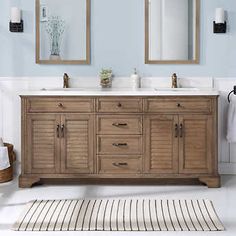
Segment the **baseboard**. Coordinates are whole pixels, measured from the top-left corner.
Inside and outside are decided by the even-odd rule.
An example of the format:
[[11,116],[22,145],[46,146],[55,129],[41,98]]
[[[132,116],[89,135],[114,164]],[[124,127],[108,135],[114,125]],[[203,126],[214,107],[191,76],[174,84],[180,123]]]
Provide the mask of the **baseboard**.
[[236,163],[220,163],[219,166],[219,173],[222,174],[235,175],[236,173]]

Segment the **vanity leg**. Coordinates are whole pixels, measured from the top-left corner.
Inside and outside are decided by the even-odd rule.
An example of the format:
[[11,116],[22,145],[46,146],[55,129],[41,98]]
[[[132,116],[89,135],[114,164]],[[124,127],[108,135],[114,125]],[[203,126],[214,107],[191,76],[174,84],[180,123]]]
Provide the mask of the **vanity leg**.
[[29,177],[24,176],[20,175],[19,180],[19,187],[22,188],[31,188],[33,185],[34,184],[39,182],[40,180],[40,178],[31,176]]
[[220,188],[221,186],[220,176],[209,177],[209,176],[207,177],[201,177],[200,176],[199,181],[207,185],[209,189],[210,188]]

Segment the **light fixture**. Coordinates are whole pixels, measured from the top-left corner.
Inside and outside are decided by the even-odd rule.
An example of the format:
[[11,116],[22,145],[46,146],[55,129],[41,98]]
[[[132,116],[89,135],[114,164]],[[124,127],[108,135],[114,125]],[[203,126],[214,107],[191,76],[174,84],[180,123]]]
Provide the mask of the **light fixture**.
[[23,20],[21,18],[21,11],[20,9],[16,7],[12,7],[11,9],[11,13],[9,27],[10,32],[23,32]]
[[226,33],[227,25],[225,19],[225,10],[222,8],[216,8],[215,16],[214,27],[214,33]]

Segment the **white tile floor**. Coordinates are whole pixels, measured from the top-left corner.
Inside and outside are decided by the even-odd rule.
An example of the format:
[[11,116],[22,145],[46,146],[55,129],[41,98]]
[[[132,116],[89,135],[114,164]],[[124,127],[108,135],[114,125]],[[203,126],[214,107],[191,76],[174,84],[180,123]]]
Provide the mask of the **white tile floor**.
[[[114,186],[102,185],[96,186],[92,185],[88,186],[83,185],[49,186],[46,185],[35,187],[31,189],[19,189],[17,186],[17,181],[16,179],[12,182],[0,185],[0,235],[8,236],[13,235],[21,236],[24,235],[35,235],[39,236],[44,235],[69,235],[91,236],[95,234],[102,236],[135,235],[143,236],[146,235],[159,235],[163,236],[182,235],[211,235],[236,236],[236,176],[222,176],[222,188],[218,189],[209,189],[203,186]],[[124,198],[127,197],[140,197],[170,199],[208,199],[212,200],[219,216],[226,228],[226,232],[141,232],[71,232],[34,232],[16,232],[9,230],[14,222],[23,208],[25,203],[34,199],[75,199],[87,197],[93,198],[95,197],[99,198],[104,197]]]

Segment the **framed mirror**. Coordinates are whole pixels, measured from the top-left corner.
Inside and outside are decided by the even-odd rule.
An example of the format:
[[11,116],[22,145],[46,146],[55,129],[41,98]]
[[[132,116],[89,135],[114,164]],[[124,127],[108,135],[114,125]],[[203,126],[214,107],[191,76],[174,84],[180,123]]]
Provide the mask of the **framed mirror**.
[[145,0],[145,64],[199,64],[199,44],[200,0]]
[[90,4],[90,0],[36,0],[36,63],[41,64],[90,64]]

